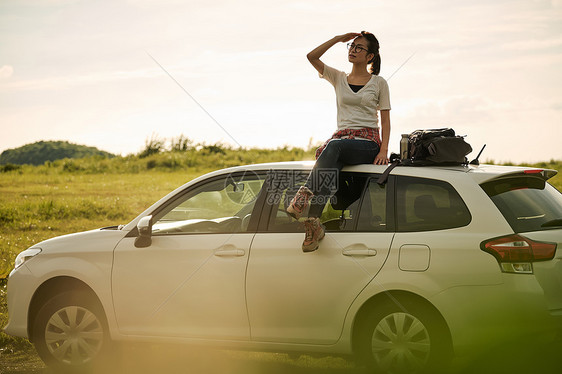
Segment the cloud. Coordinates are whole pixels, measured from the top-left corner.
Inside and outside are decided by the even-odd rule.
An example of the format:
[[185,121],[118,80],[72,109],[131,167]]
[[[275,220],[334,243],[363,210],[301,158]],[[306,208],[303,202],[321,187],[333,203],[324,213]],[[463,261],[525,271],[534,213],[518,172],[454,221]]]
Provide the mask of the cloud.
[[494,109],[492,103],[488,102],[484,97],[472,96],[458,96],[439,100],[433,99],[414,106],[413,108],[413,112],[417,118],[417,116],[434,118],[436,116],[446,118],[463,117],[468,120],[471,121],[477,118],[481,118],[483,113],[488,111]]
[[[150,78],[164,74],[157,68],[147,68],[128,71],[106,71],[83,74],[74,74],[54,76],[34,79],[20,80],[5,84],[3,88],[9,88],[15,90],[51,90],[66,89],[78,86],[97,84],[104,84],[108,82],[113,82],[127,80],[132,80],[142,78]],[[3,66],[0,70],[0,79],[8,77],[13,73],[13,68],[9,66]],[[3,74],[5,69],[8,75]]]
[[556,111],[562,111],[562,99],[559,99],[559,100],[551,102],[550,106],[549,104],[549,109]]
[[4,66],[0,67],[0,79],[7,79],[11,77],[12,77],[14,70],[12,66],[8,65],[2,65]]
[[543,39],[535,39],[515,41],[508,43],[504,43],[502,47],[506,49],[518,51],[541,50],[545,50],[552,49],[554,53],[559,53],[558,48],[562,47],[562,36],[557,38]]

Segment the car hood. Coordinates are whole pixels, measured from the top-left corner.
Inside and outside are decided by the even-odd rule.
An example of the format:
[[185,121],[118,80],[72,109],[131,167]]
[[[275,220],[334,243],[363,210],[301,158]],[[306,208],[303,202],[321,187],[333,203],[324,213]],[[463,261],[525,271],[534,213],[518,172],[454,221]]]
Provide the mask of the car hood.
[[128,233],[127,231],[110,229],[98,229],[88,231],[64,235],[45,240],[32,246],[32,248],[40,248],[43,253],[66,253],[92,251],[98,252],[103,251],[112,251],[120,240]]

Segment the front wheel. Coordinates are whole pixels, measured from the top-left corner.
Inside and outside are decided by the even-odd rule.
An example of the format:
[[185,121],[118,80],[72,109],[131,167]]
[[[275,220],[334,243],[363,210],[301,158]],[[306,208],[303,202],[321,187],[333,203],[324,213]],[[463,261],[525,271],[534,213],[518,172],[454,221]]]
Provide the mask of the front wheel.
[[360,336],[358,349],[362,360],[372,372],[381,373],[416,373],[437,372],[446,368],[452,355],[449,331],[444,321],[435,311],[417,302],[393,300],[374,307],[369,313],[364,323]]
[[46,364],[56,370],[73,371],[79,371],[90,368],[92,364],[100,360],[108,349],[110,343],[107,325],[102,308],[97,300],[84,293],[70,291],[55,295],[45,303],[36,315],[33,331],[33,342],[40,357]]

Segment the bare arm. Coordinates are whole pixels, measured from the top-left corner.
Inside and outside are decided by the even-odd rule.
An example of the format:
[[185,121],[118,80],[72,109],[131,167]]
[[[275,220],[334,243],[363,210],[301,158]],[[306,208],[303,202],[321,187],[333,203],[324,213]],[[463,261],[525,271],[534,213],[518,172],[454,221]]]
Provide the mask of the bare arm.
[[337,36],[325,42],[317,47],[307,54],[307,58],[309,61],[320,74],[323,74],[324,68],[324,63],[319,58],[330,48],[334,45],[339,42],[345,42],[355,38],[356,37],[362,35],[359,33],[348,33],[341,35]]
[[390,110],[380,110],[381,120],[381,124],[382,132],[381,139],[382,143],[378,154],[375,159],[374,164],[385,165],[383,164],[388,164],[388,146],[390,135]]

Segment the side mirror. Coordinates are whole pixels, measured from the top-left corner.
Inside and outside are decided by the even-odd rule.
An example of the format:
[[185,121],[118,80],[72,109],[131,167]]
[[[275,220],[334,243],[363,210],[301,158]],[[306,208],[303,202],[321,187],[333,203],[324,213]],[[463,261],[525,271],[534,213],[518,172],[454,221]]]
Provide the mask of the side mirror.
[[141,218],[137,224],[138,235],[135,241],[135,247],[142,248],[150,246],[152,242],[152,216],[146,216]]

